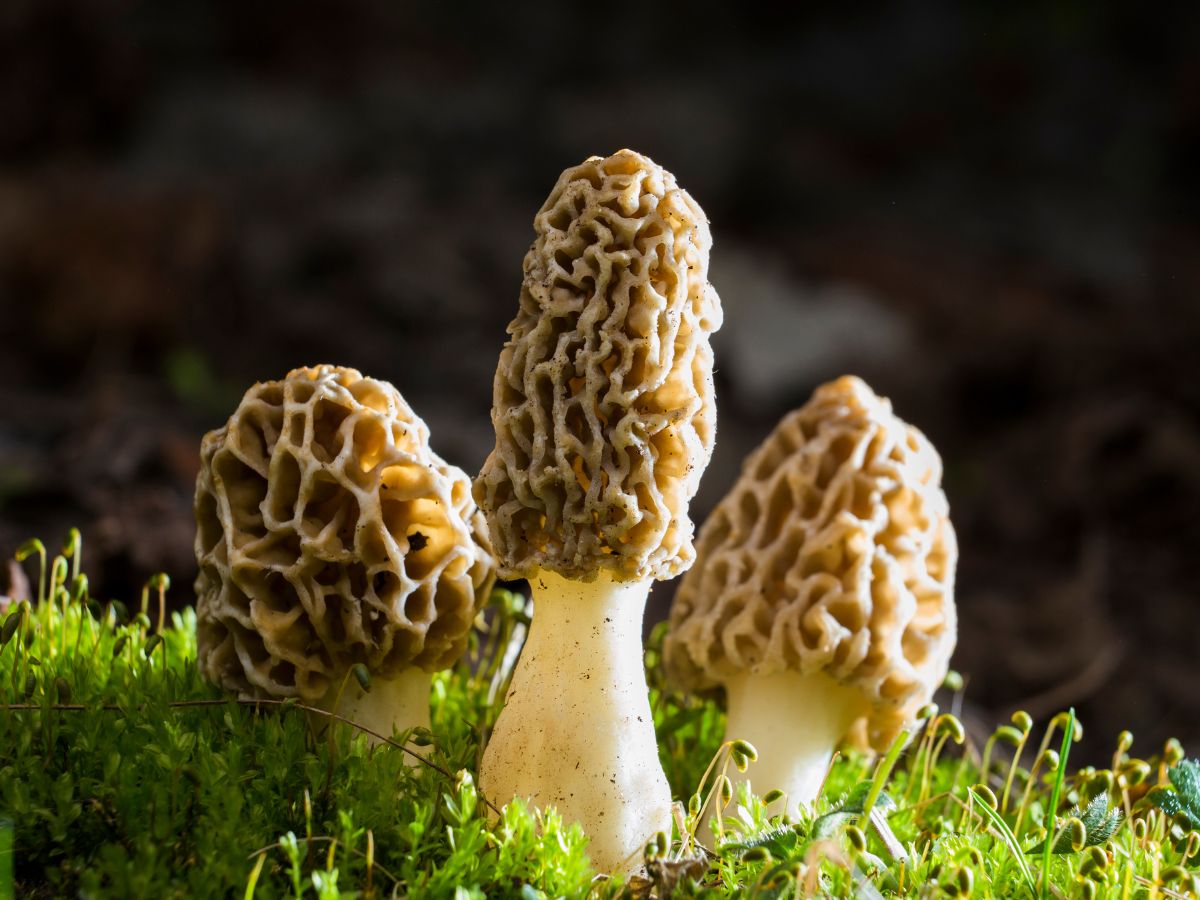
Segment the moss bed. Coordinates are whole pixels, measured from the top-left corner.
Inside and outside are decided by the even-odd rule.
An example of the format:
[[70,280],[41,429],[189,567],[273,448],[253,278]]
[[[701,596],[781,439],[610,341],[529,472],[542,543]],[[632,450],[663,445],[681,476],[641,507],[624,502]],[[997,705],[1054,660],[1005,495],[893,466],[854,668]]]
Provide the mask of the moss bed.
[[[1019,712],[976,748],[953,715],[928,708],[907,746],[878,759],[851,755],[837,759],[810,814],[797,821],[765,818],[759,798],[731,795],[722,772],[751,762],[752,747],[722,744],[723,714],[713,701],[676,695],[663,684],[657,663],[661,629],[650,639],[646,659],[661,757],[678,804],[676,831],[647,847],[646,876],[625,881],[598,876],[588,865],[586,836],[551,813],[534,813],[512,803],[498,818],[474,786],[481,739],[495,719],[527,611],[523,596],[498,589],[479,619],[467,660],[435,677],[431,734],[417,736],[424,761],[408,765],[397,746],[371,747],[357,728],[290,703],[258,704],[223,697],[195,672],[195,614],[161,615],[166,579],[152,578],[138,603],[95,602],[78,567],[77,535],[51,560],[34,540],[17,553],[40,573],[37,600],[9,608],[0,635],[0,897],[406,897],[689,896],[834,897],[921,896],[1140,898],[1197,896],[1200,885],[1200,764],[1189,762],[1174,740],[1144,760],[1130,756],[1132,736],[1118,735],[1110,769],[1070,769],[1070,746],[1079,726],[1068,711],[1041,727]],[[719,808],[728,837],[715,857],[697,848],[688,836]],[[1053,840],[1046,842],[1047,809],[1057,809]]]

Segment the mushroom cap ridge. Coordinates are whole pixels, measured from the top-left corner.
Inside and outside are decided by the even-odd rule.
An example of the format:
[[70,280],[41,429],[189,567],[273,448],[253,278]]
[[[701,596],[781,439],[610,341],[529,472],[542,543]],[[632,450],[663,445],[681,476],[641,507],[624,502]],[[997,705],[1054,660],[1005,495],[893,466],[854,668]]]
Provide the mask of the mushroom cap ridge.
[[391,385],[345,368],[324,365],[294,370],[283,379],[251,387],[226,425],[204,436],[195,499],[197,576],[198,664],[206,679],[244,696],[295,696],[314,703],[355,663],[363,662],[377,675],[388,678],[413,665],[429,671],[448,666],[462,654],[474,615],[494,580],[494,563],[484,521],[471,499],[467,475],[431,452],[426,426]]
[[681,582],[671,612],[663,659],[673,681],[692,690],[711,690],[737,671],[770,674],[788,670],[809,674],[820,672],[862,691],[866,713],[850,728],[850,742],[882,752],[942,682],[956,641],[954,582],[957,547],[941,482],[941,459],[923,434],[894,415],[889,401],[879,397],[860,379],[847,376],[819,387],[807,404],[787,416],[745,462],[739,480],[702,526],[697,541],[697,562]]
[[706,277],[711,238],[703,211],[666,171],[645,157],[624,149],[607,158],[593,157],[563,173],[535,220],[536,239],[525,258],[519,309],[496,370],[492,416],[497,441],[474,484],[475,496],[487,516],[503,577],[527,577],[541,567],[573,579],[590,580],[603,568],[619,581],[672,578],[691,565],[693,527],[687,508],[711,455],[715,434],[715,408],[709,335],[721,325],[721,303]]

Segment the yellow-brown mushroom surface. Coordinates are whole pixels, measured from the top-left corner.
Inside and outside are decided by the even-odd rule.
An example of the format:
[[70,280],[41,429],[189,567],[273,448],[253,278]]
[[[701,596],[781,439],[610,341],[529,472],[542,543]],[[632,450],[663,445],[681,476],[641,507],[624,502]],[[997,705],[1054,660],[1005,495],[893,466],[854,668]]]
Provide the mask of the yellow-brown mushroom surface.
[[487,516],[503,575],[522,578],[542,567],[584,581],[607,569],[618,582],[672,577],[689,567],[694,555],[688,506],[711,455],[716,430],[710,335],[722,323],[719,299],[706,278],[711,239],[704,213],[669,173],[645,157],[626,149],[606,158],[593,157],[563,173],[535,220],[536,240],[526,255],[519,307],[497,367],[492,415],[497,442],[473,488]]
[[735,674],[821,673],[861,691],[869,712],[854,722],[850,741],[883,752],[945,676],[956,638],[954,583],[957,548],[942,487],[940,458],[924,434],[895,417],[890,404],[855,377],[844,377],[819,387],[807,404],[785,417],[763,444],[745,461],[740,478],[699,531],[696,565],[685,575],[674,601],[664,651],[667,668],[675,682],[695,690],[713,689]]
[[427,428],[391,385],[346,368],[323,366],[294,370],[283,379],[254,385],[225,426],[205,435],[195,497],[199,666],[208,680],[245,696],[292,696],[318,702],[353,664],[361,662],[380,675],[391,676],[412,665],[433,672],[460,657],[475,613],[494,580],[494,562],[483,519],[472,499],[467,475],[431,452]]

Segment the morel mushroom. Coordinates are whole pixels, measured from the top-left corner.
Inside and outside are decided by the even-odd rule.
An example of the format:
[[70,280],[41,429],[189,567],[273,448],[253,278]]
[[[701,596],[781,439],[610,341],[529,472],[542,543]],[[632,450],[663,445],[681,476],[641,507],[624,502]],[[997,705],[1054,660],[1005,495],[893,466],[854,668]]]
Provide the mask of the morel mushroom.
[[503,710],[481,761],[481,788],[497,802],[521,797],[584,825],[592,861],[602,871],[630,870],[639,863],[644,844],[658,831],[670,831],[670,792],[658,759],[642,660],[641,627],[649,585],[684,571],[694,558],[688,505],[711,454],[716,429],[709,334],[721,325],[720,301],[706,279],[710,238],[704,213],[668,172],[637,153],[626,150],[565,170],[535,220],[536,240],[526,257],[519,309],[497,367],[492,415],[497,442],[473,488],[487,519],[503,577],[530,579],[534,601],[533,622]]
[[[195,498],[197,577],[198,663],[206,679],[243,697],[292,697],[336,712],[385,737],[429,723],[430,672],[450,665],[463,653],[472,619],[494,580],[494,563],[484,521],[471,496],[469,478],[430,450],[428,431],[393,386],[342,367],[299,368],[282,379],[253,386],[226,425],[204,436]],[[359,662],[371,673],[369,693],[346,674]]]
[[760,794],[779,788],[786,793],[790,813],[815,798],[837,743],[845,738],[861,747],[883,752],[942,682],[957,637],[953,590],[957,548],[941,483],[941,459],[924,435],[895,416],[889,403],[857,378],[844,377],[818,388],[808,404],[788,415],[744,464],[740,478],[699,531],[696,566],[684,577],[674,601],[663,654],[668,673],[681,687],[701,691],[724,687],[728,705],[727,739],[746,739],[760,754],[746,775]]

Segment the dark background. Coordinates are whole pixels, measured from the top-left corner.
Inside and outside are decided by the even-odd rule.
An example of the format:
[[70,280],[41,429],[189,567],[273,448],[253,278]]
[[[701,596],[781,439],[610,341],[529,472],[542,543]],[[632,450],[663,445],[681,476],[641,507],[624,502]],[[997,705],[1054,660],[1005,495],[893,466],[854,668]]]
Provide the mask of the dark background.
[[[191,496],[200,434],[226,419],[246,386],[305,363],[336,362],[394,382],[430,424],[436,450],[473,473],[490,447],[490,378],[516,299],[533,216],[560,171],[588,156],[632,146],[669,168],[709,213],[715,238],[712,278],[724,301],[727,324],[718,335],[719,449],[692,510],[699,521],[732,483],[741,458],[818,383],[848,371],[863,375],[940,448],[960,543],[958,668],[969,676],[968,703],[989,723],[1022,706],[1041,719],[1073,703],[1088,729],[1084,753],[1099,760],[1126,726],[1147,755],[1170,733],[1200,753],[1200,386],[1194,372],[1200,321],[1200,37],[1198,22],[1131,5],[904,3],[788,17],[753,4],[704,5],[418,6],[387,0],[337,3],[5,0],[0,18],[0,552],[35,534],[53,543],[78,524],[98,595],[132,598],[152,571],[169,571],[176,603],[191,602]],[[670,589],[662,586],[651,611],[661,617]]]

